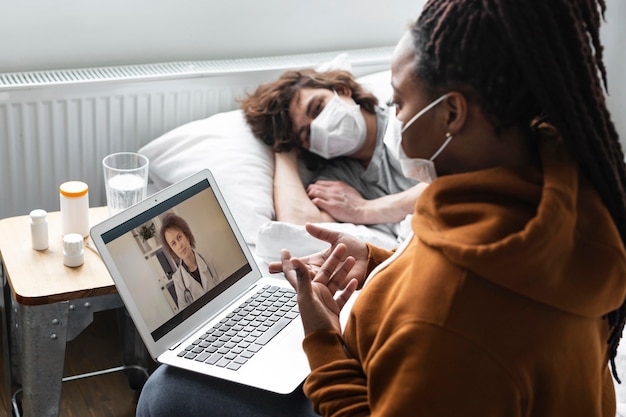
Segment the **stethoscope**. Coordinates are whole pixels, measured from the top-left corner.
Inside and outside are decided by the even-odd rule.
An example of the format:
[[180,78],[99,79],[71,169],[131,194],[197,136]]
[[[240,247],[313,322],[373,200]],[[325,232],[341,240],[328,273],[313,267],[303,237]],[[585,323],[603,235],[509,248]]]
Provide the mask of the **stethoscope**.
[[[179,263],[178,268],[181,280],[183,284],[184,288],[183,296],[186,304],[189,305],[193,301],[193,297],[190,290],[185,281],[182,269],[183,269],[182,264],[182,258]],[[205,264],[207,270],[210,274],[210,270],[208,264],[202,255],[194,250],[193,252],[200,257]],[[201,281],[199,285],[202,285]]]

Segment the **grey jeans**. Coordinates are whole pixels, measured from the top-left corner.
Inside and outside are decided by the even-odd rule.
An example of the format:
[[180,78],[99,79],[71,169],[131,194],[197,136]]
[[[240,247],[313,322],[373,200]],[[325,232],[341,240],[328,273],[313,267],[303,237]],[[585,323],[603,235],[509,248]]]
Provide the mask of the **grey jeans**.
[[210,377],[165,365],[160,365],[150,377],[143,388],[138,403],[136,417],[194,417],[198,416],[251,417],[320,417],[312,409],[311,402],[304,394],[301,386],[292,393],[287,395],[277,394]]

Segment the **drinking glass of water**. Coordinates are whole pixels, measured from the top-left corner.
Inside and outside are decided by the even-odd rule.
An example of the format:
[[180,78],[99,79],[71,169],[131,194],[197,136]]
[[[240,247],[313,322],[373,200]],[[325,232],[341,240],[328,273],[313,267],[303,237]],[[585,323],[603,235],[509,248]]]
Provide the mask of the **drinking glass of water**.
[[148,173],[149,162],[147,157],[138,153],[130,152],[121,152],[108,155],[103,160],[104,177],[105,183],[107,204],[110,216],[114,215],[140,201],[146,198],[147,191]]

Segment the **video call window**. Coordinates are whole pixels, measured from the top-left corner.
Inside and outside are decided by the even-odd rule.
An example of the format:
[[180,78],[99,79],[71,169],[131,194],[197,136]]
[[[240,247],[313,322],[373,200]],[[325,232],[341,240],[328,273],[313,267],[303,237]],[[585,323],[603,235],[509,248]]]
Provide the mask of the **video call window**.
[[252,270],[211,188],[207,183],[185,196],[178,196],[158,205],[148,212],[120,227],[126,228],[115,231],[110,239],[105,241],[118,269],[122,275],[128,276],[128,288],[143,314],[155,340],[221,293],[233,282]]

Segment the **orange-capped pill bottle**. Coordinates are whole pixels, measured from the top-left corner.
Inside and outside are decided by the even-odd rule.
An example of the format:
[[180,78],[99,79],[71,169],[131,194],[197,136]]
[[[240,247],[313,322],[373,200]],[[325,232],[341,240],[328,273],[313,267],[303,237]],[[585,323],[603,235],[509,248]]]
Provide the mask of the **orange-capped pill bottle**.
[[89,233],[89,208],[88,185],[80,181],[67,181],[59,186],[60,198],[61,224],[62,230],[62,236],[71,233],[77,233],[86,238]]

